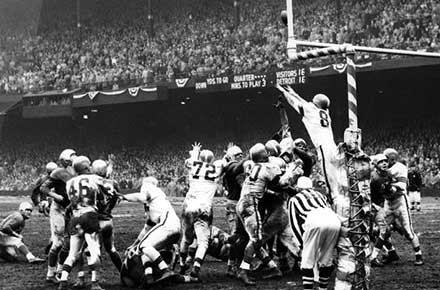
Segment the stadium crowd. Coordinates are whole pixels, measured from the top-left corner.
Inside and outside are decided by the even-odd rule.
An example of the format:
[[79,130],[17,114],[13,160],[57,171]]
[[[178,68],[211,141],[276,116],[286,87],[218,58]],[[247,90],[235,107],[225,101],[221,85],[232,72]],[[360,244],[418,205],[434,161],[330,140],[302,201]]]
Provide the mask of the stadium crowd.
[[[3,144],[0,148],[0,190],[9,191],[19,191],[30,190],[39,176],[43,174],[46,163],[50,161],[57,161],[58,156],[56,154],[62,147],[71,146],[79,153],[86,152],[93,159],[99,158],[113,161],[113,176],[119,183],[123,190],[139,189],[141,177],[152,175],[157,177],[161,186],[172,196],[183,196],[188,189],[187,178],[185,174],[184,161],[188,156],[188,152],[194,140],[185,140],[175,139],[174,143],[169,140],[159,143],[146,142],[141,145],[125,146],[112,146],[108,144],[85,146],[58,143],[54,141],[46,141],[44,146],[38,143]],[[407,165],[414,163],[419,169],[422,174],[424,185],[435,190],[440,189],[440,133],[438,127],[423,128],[422,125],[414,125],[402,124],[401,127],[383,127],[379,130],[371,131],[366,130],[363,139],[363,148],[367,154],[375,154],[383,151],[386,147],[393,146],[400,153],[403,160]],[[213,151],[216,158],[222,158],[228,145],[229,140],[214,138],[202,138],[205,147]],[[238,144],[246,152],[258,137],[254,136],[247,136]],[[266,134],[260,133],[260,140],[270,137]]]
[[[153,1],[154,33],[146,23],[147,13],[144,1],[134,0],[124,2],[112,0],[84,3],[81,12],[81,32],[77,29],[74,2],[58,1],[44,1],[45,13],[41,13],[41,19],[26,27],[14,25],[17,18],[10,15],[2,20],[0,31],[0,94],[9,93],[39,92],[47,90],[62,90],[80,88],[87,90],[117,89],[121,86],[136,85],[147,85],[156,81],[172,80],[177,77],[200,76],[239,73],[254,71],[262,72],[289,65],[285,56],[286,30],[280,19],[280,11],[284,9],[285,1],[240,0],[240,22],[238,26],[234,25],[234,1],[181,0],[167,1]],[[304,40],[343,43],[347,42],[361,45],[419,50],[440,51],[440,4],[434,0],[299,1],[294,2],[294,25],[295,35]],[[22,12],[26,15],[40,14],[39,10]],[[357,54],[359,58],[383,57]],[[29,5],[29,9],[35,9],[36,5]]]

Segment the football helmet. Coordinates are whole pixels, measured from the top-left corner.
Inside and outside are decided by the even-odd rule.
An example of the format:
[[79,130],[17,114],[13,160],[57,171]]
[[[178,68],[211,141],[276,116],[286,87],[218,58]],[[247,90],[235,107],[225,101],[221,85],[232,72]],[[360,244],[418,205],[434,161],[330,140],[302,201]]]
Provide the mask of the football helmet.
[[47,163],[45,168],[46,168],[47,173],[49,174],[53,171],[58,168],[58,165],[54,162],[51,162]]
[[28,210],[32,211],[33,209],[33,207],[31,203],[26,201],[21,203],[20,203],[19,207],[19,211],[24,211]]
[[106,161],[100,159],[96,159],[98,160],[93,161],[92,166],[92,172],[102,177],[106,177],[107,175],[107,169],[108,165]]
[[214,160],[214,155],[212,151],[204,149],[200,152],[199,159],[200,161],[205,162],[209,164],[213,162]]
[[279,143],[275,140],[271,139],[265,143],[265,146],[266,150],[270,156],[279,156],[281,152],[281,147]]
[[71,164],[72,164],[73,159],[76,157],[76,151],[75,151],[72,149],[66,149],[62,151],[59,157],[59,159],[61,162],[63,166],[67,166]]
[[307,145],[306,141],[305,140],[301,138],[296,138],[298,139],[295,139],[293,143],[294,143],[295,147],[302,149],[305,149]]
[[278,157],[271,156],[270,158],[269,156],[269,161],[270,163],[275,165],[279,167],[283,173],[284,171],[285,173],[287,166],[287,165],[285,161],[282,158]]
[[73,167],[76,173],[81,174],[90,172],[91,163],[89,158],[85,156],[78,156],[73,159]]
[[384,154],[378,154],[374,156],[374,160],[376,164],[380,163],[382,161],[388,161],[388,159],[386,155]]
[[232,146],[226,150],[226,156],[231,160],[237,160],[238,155],[243,154],[243,152],[240,147],[239,147],[235,145]]
[[250,156],[252,161],[257,163],[258,162],[267,162],[268,160],[269,155],[265,147],[266,146],[261,143],[258,143],[256,144],[250,148]]
[[328,109],[330,105],[330,101],[328,97],[326,95],[322,94],[318,94],[313,97],[313,101],[312,102],[319,108],[324,110]]
[[388,149],[385,149],[383,153],[387,158],[388,159],[395,159],[393,160],[397,159],[398,153],[395,149],[391,148],[386,148]]
[[298,178],[297,183],[297,187],[300,189],[309,189],[313,188],[313,184],[311,179],[310,178],[305,176],[302,176]]

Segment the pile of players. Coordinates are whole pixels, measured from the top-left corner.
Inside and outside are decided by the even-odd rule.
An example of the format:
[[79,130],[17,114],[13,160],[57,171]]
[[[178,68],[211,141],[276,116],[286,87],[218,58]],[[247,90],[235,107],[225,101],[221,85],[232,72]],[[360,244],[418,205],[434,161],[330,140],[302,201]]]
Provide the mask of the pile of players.
[[[70,271],[75,263],[80,267],[76,286],[83,286],[85,282],[84,264],[87,263],[93,290],[102,289],[98,282],[98,269],[100,257],[100,234],[105,249],[120,273],[122,284],[132,287],[147,287],[163,281],[198,282],[206,254],[226,260],[228,264],[227,274],[238,278],[247,285],[256,285],[253,266],[257,259],[262,279],[280,278],[286,270],[290,270],[289,256],[294,257],[301,271],[304,289],[312,289],[317,279],[320,289],[326,289],[336,264],[335,289],[350,289],[355,271],[354,247],[349,237],[349,197],[346,160],[353,157],[358,167],[359,187],[371,189],[371,201],[367,195],[363,212],[365,220],[373,215],[377,231],[372,253],[366,252],[375,267],[399,259],[390,239],[391,230],[397,231],[411,241],[415,252],[415,266],[423,263],[418,237],[413,232],[406,191],[408,175],[406,166],[398,161],[398,154],[393,148],[370,158],[360,148],[360,130],[351,127],[344,132],[344,142],[338,145],[334,142],[329,111],[330,101],[325,95],[318,94],[308,103],[289,87],[278,87],[289,104],[300,114],[317,153],[316,157],[309,152],[305,141],[300,138],[293,140],[281,113],[283,127],[277,139],[253,145],[246,157],[238,146],[229,146],[224,157],[216,161],[212,151],[202,149],[200,144],[195,143],[186,162],[190,186],[185,198],[180,218],[153,176],[144,178],[140,192],[123,195],[119,193],[116,182],[108,178],[112,165],[102,160],[95,160],[92,164],[86,156],[77,156],[75,150],[67,149],[60,154],[60,167],[54,169],[40,182],[33,194],[33,202],[50,215],[51,243],[48,259],[47,282],[59,283],[59,289],[66,289]],[[145,225],[138,237],[126,251],[123,263],[114,246],[111,210],[121,200],[142,203],[145,209]],[[224,185],[227,199],[226,216],[229,227],[229,234],[213,226],[213,202],[220,183]],[[315,190],[310,176],[315,162],[325,179],[326,190]],[[377,257],[384,248],[388,252],[382,261]],[[6,228],[3,221],[0,230],[5,236],[10,232]],[[179,274],[172,271],[178,262]],[[53,200],[48,211],[48,196]]]

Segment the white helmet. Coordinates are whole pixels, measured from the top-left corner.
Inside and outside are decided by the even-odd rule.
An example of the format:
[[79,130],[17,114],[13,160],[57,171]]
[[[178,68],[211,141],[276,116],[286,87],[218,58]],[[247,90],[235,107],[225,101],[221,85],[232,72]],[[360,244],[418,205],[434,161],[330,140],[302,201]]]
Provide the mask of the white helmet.
[[214,155],[212,151],[204,149],[204,150],[201,151],[199,157],[200,161],[205,162],[210,164],[211,163],[214,161]]
[[143,179],[144,184],[145,183],[149,183],[155,186],[158,186],[158,181],[155,177],[151,176],[149,176]]
[[106,177],[107,175],[107,168],[108,166],[106,161],[100,159],[96,159],[98,160],[93,161],[92,166],[92,172],[102,177]]
[[388,161],[388,159],[386,155],[384,154],[378,154],[374,156],[374,157],[375,164],[377,164],[381,162],[382,161]]
[[313,97],[313,102],[318,108],[323,109],[328,109],[330,105],[330,101],[328,97],[326,95],[322,94],[318,94]]
[[53,171],[58,168],[58,165],[54,162],[50,162],[46,164],[46,170],[49,175],[52,171]]
[[66,149],[62,151],[59,157],[59,159],[64,167],[70,165],[73,160],[76,156],[76,151],[75,151],[72,149]]
[[85,156],[78,156],[73,159],[73,167],[75,171],[76,172],[80,174],[83,173],[89,172],[90,170],[91,163],[89,158]]
[[227,149],[226,154],[230,159],[235,160],[235,157],[240,154],[243,154],[243,152],[240,147],[239,147],[235,145]]
[[277,166],[281,169],[282,172],[285,172],[286,170],[287,165],[285,161],[281,158],[280,157],[270,156],[269,158],[269,162]]
[[31,203],[26,201],[21,203],[20,203],[19,207],[19,211],[33,210],[33,207]]
[[301,138],[296,138],[298,139],[295,139],[293,143],[295,146],[296,147],[300,145],[303,145],[305,148],[307,144],[305,140]]
[[309,189],[313,188],[313,184],[311,179],[310,178],[305,176],[302,176],[298,178],[297,183],[297,187],[300,189]]
[[391,148],[388,148],[384,150],[383,154],[389,159],[393,158],[396,159],[398,155],[398,153],[395,149]]

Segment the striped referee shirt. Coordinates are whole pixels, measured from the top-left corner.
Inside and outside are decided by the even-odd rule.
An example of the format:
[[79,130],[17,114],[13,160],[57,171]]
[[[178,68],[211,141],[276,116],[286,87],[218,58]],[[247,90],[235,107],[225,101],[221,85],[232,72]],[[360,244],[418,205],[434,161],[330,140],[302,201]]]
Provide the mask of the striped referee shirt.
[[288,207],[290,222],[293,231],[296,239],[302,249],[303,243],[303,238],[304,231],[303,226],[307,218],[309,213],[313,210],[319,208],[330,208],[330,207],[326,199],[323,195],[316,191],[311,189],[305,189],[300,192],[294,196],[289,199],[288,203]]

